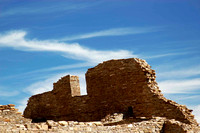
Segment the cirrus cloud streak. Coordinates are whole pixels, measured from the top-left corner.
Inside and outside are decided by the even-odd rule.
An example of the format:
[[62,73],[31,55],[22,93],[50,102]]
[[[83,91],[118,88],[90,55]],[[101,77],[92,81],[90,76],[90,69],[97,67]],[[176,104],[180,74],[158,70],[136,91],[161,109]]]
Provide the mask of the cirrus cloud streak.
[[55,52],[59,52],[63,57],[79,60],[81,60],[93,63],[98,63],[103,61],[104,60],[123,58],[137,57],[130,51],[126,50],[120,50],[114,51],[110,50],[106,51],[96,50],[85,47],[82,46],[77,43],[69,43],[61,42],[58,40],[48,40],[26,39],[25,37],[27,33],[26,31],[13,31],[2,35],[0,35],[0,47],[9,47],[17,50],[24,51],[38,51]]

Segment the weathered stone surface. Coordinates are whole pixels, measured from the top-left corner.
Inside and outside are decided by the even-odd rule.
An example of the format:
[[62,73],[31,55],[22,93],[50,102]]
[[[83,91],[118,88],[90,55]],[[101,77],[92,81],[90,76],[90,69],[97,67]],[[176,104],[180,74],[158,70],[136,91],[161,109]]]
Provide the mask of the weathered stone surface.
[[18,124],[18,126],[24,123],[29,123],[32,121],[29,119],[25,119],[22,115],[22,114],[17,111],[19,110],[14,107],[16,105],[10,104],[6,105],[0,105],[0,126],[1,124],[5,125],[5,123],[14,123]]
[[58,123],[62,126],[64,126],[68,125],[68,122],[64,121],[59,121]]
[[80,96],[80,89],[77,76],[66,76],[62,78],[56,83],[54,83],[54,87],[52,91],[46,92],[42,94],[35,95],[30,98],[27,106],[24,112],[24,117],[33,119],[33,121],[40,121],[53,120],[58,121],[62,120],[85,121],[98,121],[108,115],[111,115],[115,113],[124,113],[124,118],[133,117],[144,117],[148,119],[156,116],[159,117],[165,117],[168,119],[174,119],[181,122],[188,124],[192,124],[197,125],[196,121],[191,113],[192,111],[187,108],[186,106],[180,105],[175,102],[171,100],[166,99],[161,93],[155,79],[155,71],[151,69],[150,65],[148,65],[146,61],[136,58],[132,58],[130,59],[111,60],[102,63],[93,68],[89,69],[86,74],[87,90],[88,94],[84,96]]
[[[55,127],[58,126],[58,123],[57,123],[52,120],[47,120],[47,122],[46,122],[49,128]],[[59,124],[60,124],[60,123],[59,122]]]
[[190,110],[185,107],[163,97],[155,80],[155,71],[151,69],[149,65],[143,60],[135,58],[131,59],[113,60],[102,63],[95,67],[88,70],[86,74],[88,96],[80,96],[80,89],[77,76],[66,76],[61,79],[56,83],[54,83],[54,87],[53,91],[48,92],[41,94],[33,96],[29,99],[28,105],[24,113],[24,116],[38,121],[44,121],[48,119],[59,120],[66,120],[89,121],[99,120],[103,118],[108,115],[118,112],[124,113],[125,117],[130,115],[136,117],[145,117],[150,118],[153,116],[157,116],[166,117],[169,119],[175,119],[182,122],[192,124],[197,124]]
[[100,120],[105,124],[106,123],[113,123],[122,121],[124,118],[124,114],[122,113],[115,113],[112,115],[108,115],[103,119]]
[[[62,123],[68,123],[68,125],[60,126],[60,122],[56,122],[50,121],[40,123],[29,123],[27,127],[27,124],[6,123],[4,125],[0,125],[0,131],[3,133],[55,133],[75,133],[73,132],[89,133],[87,132],[94,133],[98,132],[105,133],[120,133],[124,132],[139,133],[163,133],[161,132],[168,133],[198,133],[200,132],[199,127],[193,125],[187,124],[177,121],[173,119],[170,120],[165,118],[160,117],[156,117],[148,120],[143,120],[136,122],[130,121],[132,120],[127,120],[127,119],[121,123],[116,124],[114,125],[106,126],[104,125],[100,122],[79,122],[79,123],[72,121],[62,121]],[[53,123],[54,123],[53,126],[47,126],[48,122]]]

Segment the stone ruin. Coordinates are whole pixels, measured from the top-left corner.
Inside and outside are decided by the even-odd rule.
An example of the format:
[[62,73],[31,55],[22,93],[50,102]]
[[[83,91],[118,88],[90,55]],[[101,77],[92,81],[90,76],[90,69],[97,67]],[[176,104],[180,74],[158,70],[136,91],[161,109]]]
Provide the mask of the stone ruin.
[[77,76],[72,76],[68,75],[61,78],[58,82],[54,83],[53,91],[46,92],[41,94],[35,95],[29,98],[27,106],[24,112],[24,117],[31,118],[33,122],[36,122],[50,120],[59,121],[63,120],[68,121],[81,121],[85,122],[90,121],[98,121],[104,118],[108,115],[116,113],[122,113],[126,119],[130,117],[135,118],[143,117],[147,118],[160,117],[164,117],[167,119],[174,119],[183,123],[187,124],[198,125],[192,114],[191,115],[192,110],[188,109],[186,106],[177,104],[177,103],[171,100],[166,99],[160,91],[156,81],[155,71],[151,69],[150,65],[144,60],[136,58],[126,59],[112,60],[101,63],[95,67],[88,69],[86,75],[87,91],[87,95],[81,95],[80,92],[79,80]]

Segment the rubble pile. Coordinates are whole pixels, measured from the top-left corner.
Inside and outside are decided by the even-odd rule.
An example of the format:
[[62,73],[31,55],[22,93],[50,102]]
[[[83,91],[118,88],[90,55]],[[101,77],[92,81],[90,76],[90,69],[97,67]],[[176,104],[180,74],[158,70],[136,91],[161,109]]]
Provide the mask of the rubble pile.
[[16,109],[14,104],[10,104],[6,105],[0,105],[0,123],[1,125],[5,123],[3,122],[7,122],[13,124],[11,123],[20,124],[30,122],[31,122],[31,119],[26,119],[22,116],[21,112],[18,112],[18,109]]
[[106,116],[106,118],[102,119],[102,121],[87,122],[69,121],[58,121],[56,122],[52,120],[48,120],[45,122],[36,123],[32,123],[30,119],[24,118],[14,107],[14,105],[9,104],[11,105],[0,105],[1,110],[0,115],[0,132],[3,133],[123,133],[160,133],[200,133],[200,128],[197,126],[183,123],[174,119],[169,120],[163,117],[154,117],[150,119],[146,118],[147,117],[133,118],[131,117],[127,119],[123,119],[123,114],[119,113],[115,113],[112,115]]

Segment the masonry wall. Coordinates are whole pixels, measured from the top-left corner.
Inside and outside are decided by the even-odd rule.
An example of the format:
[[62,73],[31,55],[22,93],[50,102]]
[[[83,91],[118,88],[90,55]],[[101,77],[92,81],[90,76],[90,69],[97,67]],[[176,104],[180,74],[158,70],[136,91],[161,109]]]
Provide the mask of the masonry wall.
[[88,96],[80,96],[80,91],[79,80],[77,76],[72,76],[68,75],[66,76],[61,78],[58,82],[54,83],[54,87],[52,91],[47,92],[40,94],[32,96],[28,101],[28,105],[24,112],[24,116],[28,118],[30,118],[36,121],[44,121],[48,119],[52,119],[57,121],[60,120],[77,120],[76,116],[77,118],[76,111],[78,115],[78,113],[77,109],[79,108],[83,108],[84,109],[83,105],[84,105],[84,99],[88,98],[86,97]]
[[163,96],[160,92],[158,85],[157,87],[155,72],[145,61],[137,58],[132,58],[130,59],[112,60],[104,62],[100,64],[95,67],[88,70],[86,74],[87,89],[88,95],[86,96],[80,96],[80,88],[77,84],[77,77],[70,78],[70,76],[64,77],[54,84],[54,89],[50,92],[45,93],[34,96],[30,98],[26,109],[23,116],[34,119],[42,118],[57,120],[66,120],[89,121],[94,121],[99,120],[105,117],[106,115],[118,112],[123,112],[121,113],[127,114],[128,110],[132,108],[134,117],[145,117],[150,118],[153,116],[158,116],[165,117],[169,119],[175,119],[182,122],[190,124],[197,124],[190,110],[185,107],[163,97]]
[[153,116],[159,116],[166,117],[169,119],[175,119],[187,123],[197,123],[193,118],[195,117],[191,113],[191,111],[185,107],[163,97],[163,96],[160,92],[158,85],[157,87],[155,72],[144,60],[138,59],[123,59],[121,60],[115,60],[107,61],[101,64],[100,64],[93,68],[88,70],[86,74],[88,96],[95,100],[94,104],[98,103],[98,110],[104,114],[101,116],[97,116],[99,118],[107,114],[117,112],[126,112],[130,106],[133,108],[133,114],[137,117],[143,117],[143,116],[151,118]]

